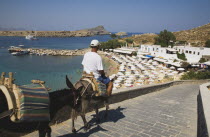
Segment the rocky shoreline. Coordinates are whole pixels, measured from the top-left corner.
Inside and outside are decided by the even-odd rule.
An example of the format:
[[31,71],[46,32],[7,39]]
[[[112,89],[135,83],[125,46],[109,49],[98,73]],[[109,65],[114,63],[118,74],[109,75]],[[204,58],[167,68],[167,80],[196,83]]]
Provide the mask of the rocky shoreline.
[[[33,55],[48,56],[46,55],[57,56],[72,56],[83,55],[87,52],[91,50],[87,48],[86,49],[82,49],[70,50],[52,49],[45,49],[31,48],[25,49],[27,48],[22,48],[14,49],[13,47],[12,51],[13,50],[12,52],[15,52],[17,49],[17,52],[24,51],[28,51],[29,54]],[[11,51],[11,49],[10,49],[7,50]]]
[[102,26],[98,26],[98,27],[87,29],[80,30],[76,31],[0,31],[0,36],[23,36],[32,35],[38,37],[85,37],[97,35],[107,35],[111,33],[107,31],[106,31],[104,27]]

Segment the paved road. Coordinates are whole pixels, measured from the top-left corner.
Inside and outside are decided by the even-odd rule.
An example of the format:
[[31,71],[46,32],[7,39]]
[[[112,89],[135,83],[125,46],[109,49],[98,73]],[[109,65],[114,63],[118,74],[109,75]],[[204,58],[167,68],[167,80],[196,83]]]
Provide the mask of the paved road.
[[[53,132],[52,136],[71,137],[81,136],[102,137],[106,137],[111,136],[115,137],[122,136],[129,137],[127,136],[134,137],[140,136],[145,137],[162,137],[160,136],[170,137],[174,136],[179,137],[197,137],[197,96],[199,89],[199,84],[183,84],[171,87],[167,89],[145,95],[118,103],[110,105],[110,111],[108,121],[102,120],[100,125],[96,125],[95,122],[94,113],[89,113],[87,118],[91,121],[92,126],[90,130],[85,132],[81,129],[82,125],[81,117],[78,117],[76,127],[80,131],[76,134],[71,133],[71,119],[61,124],[52,127]],[[27,136],[38,136],[37,131]],[[101,109],[100,115],[104,116],[104,109]]]

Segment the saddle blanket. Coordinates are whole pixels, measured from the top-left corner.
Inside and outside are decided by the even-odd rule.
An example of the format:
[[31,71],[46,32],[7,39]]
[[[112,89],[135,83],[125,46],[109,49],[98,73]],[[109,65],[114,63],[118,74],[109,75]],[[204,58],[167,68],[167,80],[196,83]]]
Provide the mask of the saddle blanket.
[[97,96],[107,96],[107,89],[105,84],[98,80],[96,80],[97,88],[98,86],[97,91],[98,91],[96,95]]
[[48,91],[46,91],[46,89],[42,87],[37,87],[19,86],[20,98],[20,121],[30,122],[33,121],[49,121],[50,119],[49,109],[49,105],[50,101]]

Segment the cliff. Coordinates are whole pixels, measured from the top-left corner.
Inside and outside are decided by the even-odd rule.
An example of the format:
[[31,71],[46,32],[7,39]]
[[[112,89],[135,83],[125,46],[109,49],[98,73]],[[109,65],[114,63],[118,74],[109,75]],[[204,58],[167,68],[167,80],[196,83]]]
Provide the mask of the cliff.
[[0,36],[25,36],[31,34],[31,35],[35,35],[35,32],[37,37],[83,37],[97,35],[104,35],[109,34],[109,32],[105,30],[106,29],[102,26],[99,26],[94,28],[81,30],[73,31],[0,31]]

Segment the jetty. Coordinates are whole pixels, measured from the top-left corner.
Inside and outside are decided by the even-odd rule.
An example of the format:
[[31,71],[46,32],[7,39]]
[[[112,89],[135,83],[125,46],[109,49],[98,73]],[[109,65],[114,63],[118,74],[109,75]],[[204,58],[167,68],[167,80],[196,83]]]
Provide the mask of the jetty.
[[[88,49],[78,49],[74,50],[54,49],[49,49],[33,48],[18,48],[19,53],[20,52],[23,51],[27,51],[30,53],[28,54],[35,55],[44,56],[48,55],[55,56],[72,56],[83,55],[88,51],[90,50]],[[11,49],[8,49],[9,52],[11,52]]]

